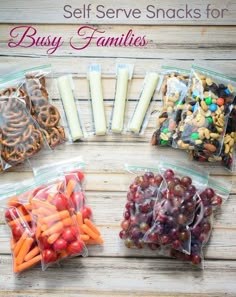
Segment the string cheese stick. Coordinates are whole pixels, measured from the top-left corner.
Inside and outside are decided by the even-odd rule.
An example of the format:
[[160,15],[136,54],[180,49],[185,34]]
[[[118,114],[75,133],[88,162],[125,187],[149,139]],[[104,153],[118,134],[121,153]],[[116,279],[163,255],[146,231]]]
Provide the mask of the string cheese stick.
[[138,134],[140,130],[147,111],[152,98],[156,89],[159,77],[157,73],[148,73],[145,78],[145,83],[137,106],[130,124],[129,130]]
[[94,122],[95,126],[95,131],[96,135],[105,135],[106,133],[106,125],[105,112],[103,100],[102,84],[101,77],[101,72],[99,68],[99,65],[92,65],[90,70],[88,79],[89,78],[91,97],[92,105]]
[[123,129],[125,112],[126,99],[127,95],[128,83],[129,75],[128,68],[123,68],[119,67],[118,70],[117,79],[116,92],[115,99],[113,116],[112,123],[112,132],[116,133],[120,133]]
[[81,128],[79,119],[76,105],[70,82],[70,77],[67,75],[60,77],[57,80],[59,90],[63,105],[67,119],[71,136],[73,141],[75,141],[83,137],[83,133]]

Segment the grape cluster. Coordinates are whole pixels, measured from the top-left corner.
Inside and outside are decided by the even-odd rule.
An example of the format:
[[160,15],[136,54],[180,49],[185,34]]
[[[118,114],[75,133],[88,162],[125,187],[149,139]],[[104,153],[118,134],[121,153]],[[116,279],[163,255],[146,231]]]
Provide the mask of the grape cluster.
[[217,195],[213,189],[208,187],[204,191],[203,190],[199,196],[198,206],[193,222],[190,226],[191,236],[191,253],[188,255],[174,249],[171,249],[170,255],[178,259],[190,262],[195,265],[200,265],[203,260],[203,249],[204,245],[208,242],[212,229],[213,219],[213,211],[221,205],[223,200],[221,196]]
[[156,243],[164,247],[168,246],[175,249],[189,252],[190,236],[190,232],[188,225],[193,221],[196,204],[196,196],[197,188],[192,184],[192,180],[189,176],[177,177],[172,169],[168,169],[163,174],[165,182],[163,184],[159,192],[158,198],[154,210],[154,218],[155,222],[153,226],[147,234],[146,239],[149,242]]
[[[158,193],[158,189],[161,184],[163,179],[160,174],[155,175],[151,172],[147,172],[143,175],[137,176],[134,181],[130,186],[127,195],[127,201],[124,214],[124,219],[121,223],[122,230],[120,233],[120,238],[125,240],[125,245],[129,248],[143,248],[145,244],[144,245],[143,237],[145,233],[149,230],[152,224],[153,216],[153,210],[156,199]],[[151,249],[158,248],[153,244],[149,244]]]

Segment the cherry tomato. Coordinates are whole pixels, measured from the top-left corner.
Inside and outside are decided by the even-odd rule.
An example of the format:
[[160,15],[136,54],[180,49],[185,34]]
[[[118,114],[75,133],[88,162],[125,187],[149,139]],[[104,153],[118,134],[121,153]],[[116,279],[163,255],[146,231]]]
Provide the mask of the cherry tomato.
[[41,199],[43,200],[47,199],[48,194],[47,192],[46,194],[47,190],[45,186],[41,186],[39,187],[32,192],[32,197],[38,197],[36,198]]
[[51,249],[45,249],[42,254],[43,260],[46,264],[56,262],[57,258],[57,255],[55,251]]
[[69,246],[67,248],[68,253],[71,255],[78,254],[82,252],[84,246],[82,242],[83,241],[77,240],[69,244]]
[[51,247],[51,246],[48,242],[48,238],[44,236],[39,238],[40,245],[42,249],[50,249]]
[[23,229],[20,225],[17,225],[13,226],[12,230],[12,234],[15,240],[17,241],[19,240],[23,233]]
[[79,179],[81,183],[84,179],[84,176],[83,172],[79,171],[74,171],[77,175],[77,176]]
[[7,221],[10,221],[15,219],[19,217],[19,213],[17,209],[18,208],[13,207],[11,207],[7,209],[5,213],[5,217]]
[[86,206],[85,206],[81,208],[81,211],[83,219],[88,218],[86,219],[90,219],[92,215],[92,211],[90,207]]
[[58,252],[65,250],[67,247],[67,240],[66,242],[63,238],[59,238],[54,242],[53,246],[54,250]]
[[62,234],[63,239],[68,242],[71,242],[76,240],[78,235],[78,231],[76,227],[69,227],[65,229],[64,230]]
[[29,213],[26,208],[22,205],[21,210],[20,208],[20,213],[24,216],[29,214]]
[[81,209],[80,208],[84,206],[85,200],[85,196],[83,192],[74,192],[73,194],[72,192],[71,199],[72,202],[74,207],[77,211]]
[[56,206],[58,211],[66,210],[69,209],[68,200],[64,194],[60,193],[58,194],[53,198],[52,203]]

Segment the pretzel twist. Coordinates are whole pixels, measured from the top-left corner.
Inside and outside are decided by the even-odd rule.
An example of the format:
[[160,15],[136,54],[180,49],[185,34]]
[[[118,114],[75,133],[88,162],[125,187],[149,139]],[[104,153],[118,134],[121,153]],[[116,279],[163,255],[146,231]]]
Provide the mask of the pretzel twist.
[[57,108],[52,105],[48,104],[48,105],[40,107],[39,110],[39,112],[37,116],[37,119],[41,127],[46,128],[51,128],[55,127],[58,123],[60,119],[60,115],[57,109]]
[[[0,109],[2,112],[2,126],[0,132],[0,142],[2,147],[1,156],[2,160],[7,163],[11,165],[15,165],[23,162],[27,158],[38,152],[42,148],[43,140],[41,132],[37,128],[29,113],[27,112],[26,107],[18,98],[10,97],[9,96],[8,100],[1,98],[0,101]],[[3,95],[11,96],[14,90],[13,91],[8,89],[3,92]]]

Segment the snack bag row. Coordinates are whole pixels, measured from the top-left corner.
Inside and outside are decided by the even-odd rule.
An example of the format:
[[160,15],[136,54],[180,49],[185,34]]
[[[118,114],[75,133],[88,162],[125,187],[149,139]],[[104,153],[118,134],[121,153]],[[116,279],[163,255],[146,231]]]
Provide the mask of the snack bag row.
[[[74,89],[74,81],[71,75],[67,74],[57,77],[54,76],[51,65],[49,64],[23,70],[10,74],[5,75],[0,77],[0,118],[1,170],[5,170],[11,167],[25,162],[38,153],[44,154],[50,152],[58,145],[66,141],[71,142],[79,141],[84,139],[91,135],[97,135],[129,133],[136,135],[142,134],[147,125],[151,110],[152,99],[156,90],[158,89],[159,76],[157,72],[150,72],[146,74],[140,92],[140,96],[129,120],[127,115],[128,107],[128,91],[133,72],[133,65],[129,64],[119,63],[116,67],[116,86],[110,119],[108,122],[105,110],[103,91],[101,65],[97,64],[91,64],[89,68],[87,77],[90,94],[89,104],[90,103],[89,111],[91,111],[91,126],[86,122],[86,129],[81,116],[82,112],[80,104],[76,100]],[[56,88],[59,93],[60,101],[53,101],[54,92]]]

